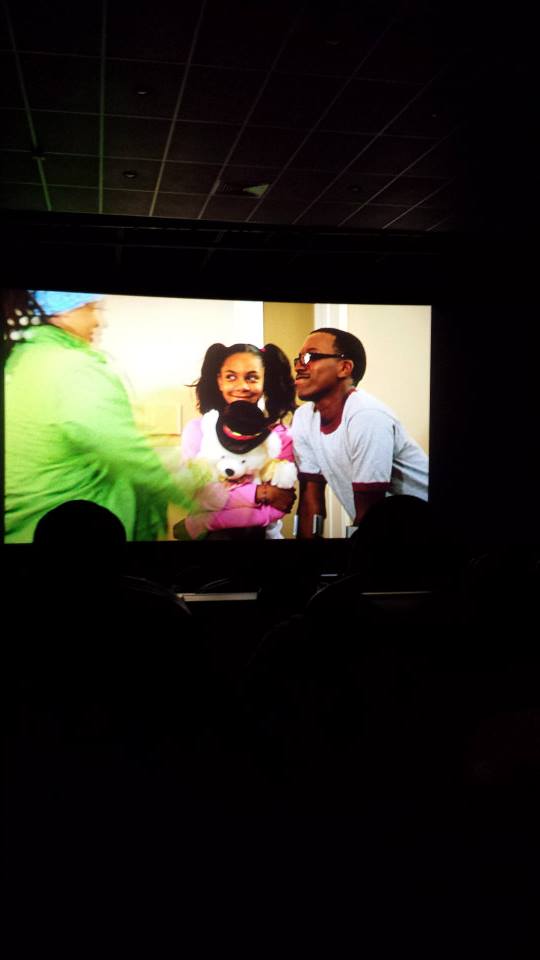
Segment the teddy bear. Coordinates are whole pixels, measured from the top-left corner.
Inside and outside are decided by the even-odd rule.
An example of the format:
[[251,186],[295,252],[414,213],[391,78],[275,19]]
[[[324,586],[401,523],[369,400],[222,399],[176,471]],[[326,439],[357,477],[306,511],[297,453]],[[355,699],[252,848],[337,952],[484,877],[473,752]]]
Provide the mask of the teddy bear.
[[[279,459],[281,444],[279,436],[272,431],[267,419],[259,408],[254,404],[239,400],[228,406],[220,413],[216,410],[212,410],[203,415],[201,423],[202,435],[201,447],[195,459],[202,460],[215,471],[213,487],[217,482],[229,492],[233,488],[238,488],[247,483],[269,483],[284,489],[293,488],[297,478],[296,466],[288,460]],[[204,535],[208,528],[207,522],[208,514],[187,517],[175,527],[174,534],[177,539],[193,539]]]
[[293,487],[297,477],[295,464],[287,460],[280,460],[281,442],[278,436],[272,431],[262,411],[255,405],[242,400],[228,406],[220,415],[216,409],[208,412],[202,417],[202,443],[197,459],[203,459],[216,470],[218,479],[233,482],[248,476],[256,484],[263,482],[287,489]]

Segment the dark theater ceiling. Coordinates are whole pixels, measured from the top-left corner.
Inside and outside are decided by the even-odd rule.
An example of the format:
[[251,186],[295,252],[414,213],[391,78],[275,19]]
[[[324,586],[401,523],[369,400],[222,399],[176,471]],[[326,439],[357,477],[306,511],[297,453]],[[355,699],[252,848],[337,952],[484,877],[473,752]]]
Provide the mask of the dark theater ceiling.
[[296,2],[289,0],[153,0],[147,3],[8,0],[3,7],[0,31],[1,85],[0,207],[9,221],[34,222],[60,215],[87,215],[105,225],[108,216],[160,222],[306,228],[338,238],[365,233],[376,237],[464,235],[469,238],[526,222],[537,170],[532,158],[532,26],[521,19],[516,5],[502,13],[485,4],[395,0]]

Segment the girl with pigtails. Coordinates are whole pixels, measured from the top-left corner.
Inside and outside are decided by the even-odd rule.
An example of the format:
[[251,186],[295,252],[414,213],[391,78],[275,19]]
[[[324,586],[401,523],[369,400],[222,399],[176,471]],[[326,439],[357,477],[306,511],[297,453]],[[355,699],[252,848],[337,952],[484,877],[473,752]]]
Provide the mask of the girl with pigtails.
[[[251,344],[237,343],[229,347],[216,342],[207,349],[202,366],[200,377],[195,384],[197,403],[201,416],[187,423],[182,436],[181,453],[183,461],[192,460],[200,451],[202,439],[202,415],[214,409],[220,413],[238,400],[263,406],[273,432],[278,435],[281,442],[280,459],[294,462],[291,433],[283,420],[296,409],[294,383],[289,362],[282,350],[274,344],[268,344],[261,349]],[[209,537],[215,539],[282,539],[281,518],[292,509],[295,498],[294,490],[280,488],[266,483],[257,484],[248,481],[231,485],[224,508],[206,515],[204,525]],[[188,535],[194,538],[201,534],[200,523],[188,516],[184,523]]]

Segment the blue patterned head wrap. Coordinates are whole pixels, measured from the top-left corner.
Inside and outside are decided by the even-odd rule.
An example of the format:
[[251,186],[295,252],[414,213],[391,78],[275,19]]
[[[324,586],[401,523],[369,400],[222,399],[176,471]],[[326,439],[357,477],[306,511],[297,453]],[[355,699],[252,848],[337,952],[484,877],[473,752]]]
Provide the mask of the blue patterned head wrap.
[[96,293],[70,292],[40,290],[30,291],[35,300],[46,316],[53,316],[73,310],[86,304],[102,300],[105,295]]

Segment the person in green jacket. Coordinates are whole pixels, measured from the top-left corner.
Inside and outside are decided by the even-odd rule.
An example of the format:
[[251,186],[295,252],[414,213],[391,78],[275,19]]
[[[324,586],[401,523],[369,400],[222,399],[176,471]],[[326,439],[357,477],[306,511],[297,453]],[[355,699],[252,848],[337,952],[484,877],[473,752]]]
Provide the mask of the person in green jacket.
[[92,346],[92,338],[100,323],[103,296],[98,294],[49,291],[9,291],[4,299],[5,341],[8,355],[5,367],[5,495],[4,542],[31,542],[37,522],[50,510],[71,499],[88,500],[110,509],[123,522],[128,540],[153,540],[166,531],[168,503],[176,503],[188,510],[201,509],[199,495],[212,476],[200,463],[189,463],[175,476],[169,473],[145,437],[136,426],[127,392],[103,353]]

